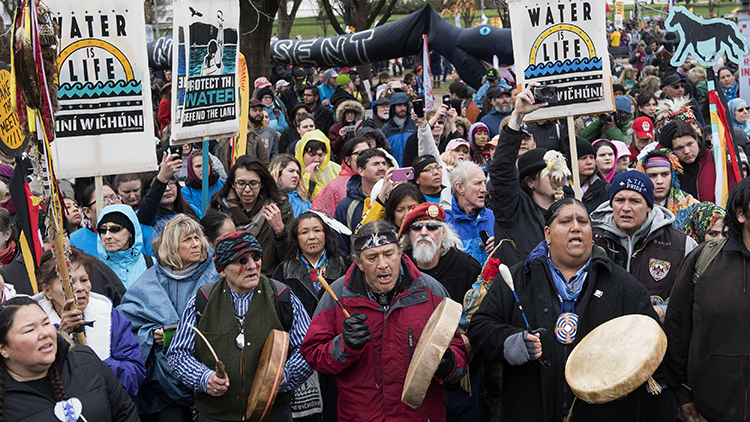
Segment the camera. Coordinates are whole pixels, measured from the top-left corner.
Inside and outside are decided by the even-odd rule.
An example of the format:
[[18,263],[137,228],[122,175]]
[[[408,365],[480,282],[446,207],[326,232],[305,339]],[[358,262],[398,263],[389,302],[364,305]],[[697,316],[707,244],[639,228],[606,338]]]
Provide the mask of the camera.
[[345,127],[345,133],[350,134],[355,133],[356,129],[356,125],[354,124],[346,126]]
[[541,86],[533,88],[533,92],[534,98],[535,103],[547,103],[550,105],[555,105],[558,103],[557,94],[557,90],[556,86],[545,85],[541,85]]
[[599,115],[599,118],[602,124],[605,125],[611,120],[614,119],[614,122],[615,126],[619,126],[621,122],[620,121],[619,114],[615,112],[611,112],[613,113],[608,113]]

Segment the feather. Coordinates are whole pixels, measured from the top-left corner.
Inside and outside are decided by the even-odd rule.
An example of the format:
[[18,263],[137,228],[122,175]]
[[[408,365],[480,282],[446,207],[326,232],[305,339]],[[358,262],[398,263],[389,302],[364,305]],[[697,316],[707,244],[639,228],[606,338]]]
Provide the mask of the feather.
[[562,187],[567,181],[571,174],[566,163],[566,158],[561,152],[554,150],[549,150],[544,155],[543,159],[547,163],[547,167],[542,172],[542,177],[549,177],[553,188]]
[[504,264],[500,264],[499,268],[499,272],[505,282],[511,290],[512,291],[514,291],[514,283],[510,272],[508,267]]

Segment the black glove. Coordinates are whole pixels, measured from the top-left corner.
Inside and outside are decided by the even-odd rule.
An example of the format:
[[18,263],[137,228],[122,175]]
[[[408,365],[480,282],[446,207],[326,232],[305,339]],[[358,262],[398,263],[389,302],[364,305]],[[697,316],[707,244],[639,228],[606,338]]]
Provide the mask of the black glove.
[[360,314],[356,311],[353,315],[343,321],[343,331],[342,335],[345,343],[348,347],[354,350],[361,350],[372,337],[369,327],[365,322],[367,319],[367,315]]
[[453,352],[449,347],[445,352],[436,371],[435,376],[439,378],[444,378],[448,376],[452,371],[454,367],[455,363],[455,356]]

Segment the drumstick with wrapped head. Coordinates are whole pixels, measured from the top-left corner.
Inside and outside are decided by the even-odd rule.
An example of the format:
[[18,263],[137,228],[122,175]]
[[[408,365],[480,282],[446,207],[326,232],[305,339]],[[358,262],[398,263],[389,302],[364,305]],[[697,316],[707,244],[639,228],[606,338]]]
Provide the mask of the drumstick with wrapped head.
[[318,275],[317,279],[321,285],[328,293],[334,300],[341,309],[347,319],[351,315],[348,313],[340,302],[328,283],[327,282],[322,275]]
[[504,264],[500,264],[499,268],[499,272],[505,282],[511,290],[514,296],[522,316],[526,325],[527,331],[532,334],[538,333],[543,334],[546,332],[546,328],[540,328],[536,330],[531,330],[529,323],[522,306],[516,293],[514,287],[514,283],[510,272],[508,267]]
[[187,325],[197,333],[202,339],[205,343],[215,360],[216,364],[215,369],[217,378],[224,379],[226,378],[225,366],[221,360],[219,360],[213,348],[209,342],[203,334],[197,328],[190,324]]

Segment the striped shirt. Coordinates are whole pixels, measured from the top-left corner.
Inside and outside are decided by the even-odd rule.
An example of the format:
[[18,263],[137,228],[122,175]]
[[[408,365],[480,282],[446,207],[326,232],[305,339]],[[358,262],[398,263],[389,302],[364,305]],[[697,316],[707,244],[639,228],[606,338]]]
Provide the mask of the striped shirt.
[[[194,357],[195,349],[195,332],[189,328],[188,324],[196,326],[195,303],[195,296],[189,300],[167,353],[167,358],[172,374],[185,385],[197,392],[207,392],[208,379],[215,371],[209,368]],[[290,291],[293,314],[293,323],[289,333],[289,346],[291,354],[284,367],[284,383],[278,392],[286,392],[296,389],[314,372],[300,354],[299,349],[310,323],[310,318],[297,297]],[[232,301],[237,315],[244,315],[247,310],[254,292],[243,295],[238,294],[230,289]]]

